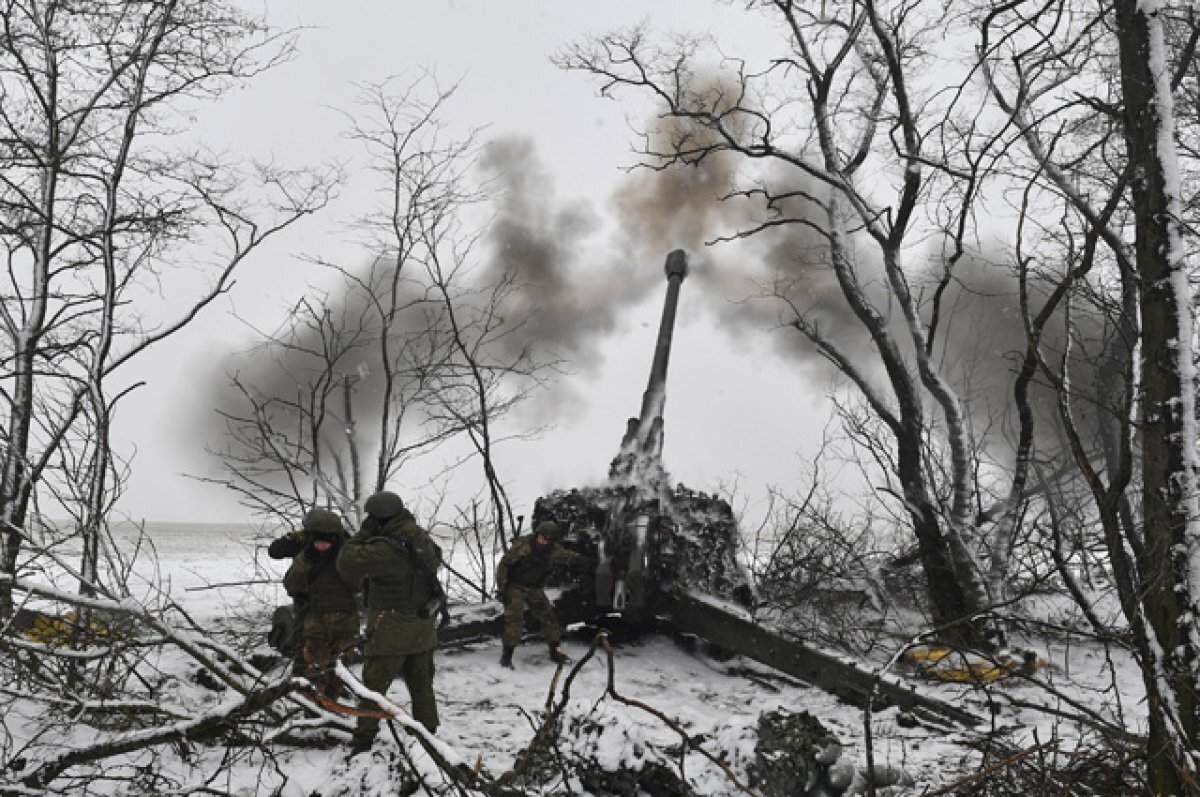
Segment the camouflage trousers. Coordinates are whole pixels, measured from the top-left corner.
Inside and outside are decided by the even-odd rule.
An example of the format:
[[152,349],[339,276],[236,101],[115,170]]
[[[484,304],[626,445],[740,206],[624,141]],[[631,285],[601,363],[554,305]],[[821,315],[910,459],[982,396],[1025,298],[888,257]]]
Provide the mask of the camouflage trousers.
[[302,666],[296,671],[312,682],[315,687],[329,697],[336,699],[342,693],[342,686],[335,672],[335,660],[339,658],[347,667],[357,661],[357,653],[350,647],[355,639],[354,634],[340,637],[318,637],[304,638],[301,650]]
[[547,642],[556,645],[560,640],[561,630],[551,605],[542,588],[513,584],[507,587],[504,615],[505,625],[501,638],[504,646],[515,647],[520,644],[523,634],[524,614],[526,607],[539,623],[543,634]]
[[[400,675],[406,684],[412,704],[412,716],[432,733],[436,732],[439,722],[436,700],[433,688],[434,666],[434,650],[395,656],[369,656],[365,658],[362,673],[362,680],[365,686],[373,691],[386,695],[388,689],[395,678]],[[373,717],[359,717],[353,736],[355,744],[369,744],[378,732],[380,720]]]
[[335,699],[342,693],[342,687],[335,673],[335,665],[338,658],[347,666],[357,661],[357,652],[352,646],[357,636],[358,620],[356,614],[340,612],[306,616],[303,621],[301,638],[297,653],[295,672],[311,681],[316,688],[328,696]]

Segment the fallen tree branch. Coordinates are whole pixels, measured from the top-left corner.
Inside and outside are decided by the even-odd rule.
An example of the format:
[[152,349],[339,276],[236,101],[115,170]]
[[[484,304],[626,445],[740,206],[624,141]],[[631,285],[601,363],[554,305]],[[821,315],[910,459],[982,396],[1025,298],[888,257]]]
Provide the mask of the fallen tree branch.
[[[699,753],[721,770],[728,780],[744,794],[756,795],[749,787],[742,783],[727,765],[698,745],[678,723],[672,720],[660,711],[644,703],[621,696],[615,686],[615,655],[608,639],[608,632],[602,629],[597,633],[588,650],[576,663],[563,681],[563,691],[557,705],[553,705],[554,687],[562,672],[561,664],[556,670],[547,699],[544,720],[525,749],[518,755],[513,767],[498,778],[496,784],[508,784],[523,774],[539,745],[548,744],[551,737],[557,732],[562,714],[569,701],[571,688],[575,679],[586,663],[601,649],[605,651],[608,662],[606,690],[604,694],[625,705],[637,708],[655,717],[681,736],[685,749],[691,749]],[[683,776],[682,762],[679,773]]]
[[184,588],[187,592],[204,591],[228,587],[259,585],[278,584],[279,580],[276,578],[265,579],[265,577],[245,580],[224,582],[217,582]]
[[1013,677],[1018,678],[1043,690],[1058,700],[1074,709],[1073,712],[1047,705],[1026,701],[1005,692],[1001,696],[1013,707],[1037,711],[1048,715],[1062,718],[1085,725],[1109,738],[1131,746],[1144,746],[1147,742],[1146,737],[1126,729],[1108,721],[1078,700],[1040,679],[1024,673],[1014,673]]
[[181,648],[228,686],[246,697],[254,691],[254,686],[245,684],[219,662],[205,652],[206,647],[237,663],[244,670],[257,682],[261,680],[262,674],[249,663],[241,661],[237,653],[208,639],[193,639],[190,633],[174,628],[132,599],[91,598],[6,575],[0,575],[0,584],[10,585],[12,589],[78,607],[136,619]]
[[547,742],[552,735],[557,732],[560,717],[569,699],[570,690],[576,677],[583,667],[594,655],[602,639],[607,639],[607,631],[601,630],[594,639],[585,655],[578,660],[563,683],[563,692],[557,706],[553,705],[555,686],[562,670],[561,665],[557,666],[547,698],[542,723],[535,731],[528,745],[517,755],[513,767],[496,779],[496,785],[503,786],[520,777],[528,767],[538,746]]
[[268,706],[295,688],[295,683],[289,679],[229,701],[195,719],[180,721],[168,726],[110,736],[90,746],[75,749],[49,759],[20,781],[30,789],[44,788],[67,770],[77,765],[92,763],[119,755],[172,741],[207,741],[235,726],[237,722]]
[[335,674],[357,696],[371,701],[383,711],[391,715],[387,722],[399,745],[400,741],[394,725],[399,724],[422,748],[455,789],[461,794],[467,789],[509,797],[521,797],[518,794],[496,789],[496,785],[487,781],[458,755],[456,751],[434,736],[421,724],[413,719],[403,708],[389,700],[385,695],[367,688],[339,659],[335,666]]
[[91,713],[115,713],[147,715],[160,714],[175,719],[186,719],[190,716],[177,709],[146,700],[104,700],[70,699],[66,697],[15,690],[8,687],[0,687],[0,694],[10,698],[17,698],[35,701],[73,711]]

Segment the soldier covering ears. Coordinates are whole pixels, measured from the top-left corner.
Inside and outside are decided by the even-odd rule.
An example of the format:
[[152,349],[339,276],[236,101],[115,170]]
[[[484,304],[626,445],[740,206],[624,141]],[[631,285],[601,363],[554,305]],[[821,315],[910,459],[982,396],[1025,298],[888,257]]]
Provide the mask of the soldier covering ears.
[[339,551],[348,536],[338,516],[328,510],[314,509],[304,517],[302,543],[283,579],[284,588],[298,607],[304,607],[297,618],[300,636],[297,659],[297,674],[305,675],[323,694],[336,700],[342,690],[334,670],[335,661],[340,657],[347,664],[351,663],[354,655],[351,649],[359,632],[359,614],[356,599],[356,587],[340,575],[335,565]]

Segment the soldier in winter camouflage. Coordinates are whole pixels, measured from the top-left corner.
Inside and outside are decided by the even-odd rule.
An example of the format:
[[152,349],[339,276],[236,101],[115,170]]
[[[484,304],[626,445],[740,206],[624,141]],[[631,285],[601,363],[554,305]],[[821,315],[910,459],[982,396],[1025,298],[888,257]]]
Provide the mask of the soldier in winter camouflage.
[[[364,649],[363,683],[370,689],[384,695],[395,677],[402,675],[412,700],[412,716],[431,732],[436,731],[439,721],[433,685],[434,652],[437,642],[435,618],[441,593],[435,572],[441,563],[441,551],[394,492],[381,492],[369,497],[364,507],[367,516],[360,531],[344,545],[337,564],[340,574],[353,584],[363,584],[367,611],[367,639]],[[365,716],[359,717],[351,746],[355,754],[369,749],[378,730],[379,719]]]
[[353,655],[352,646],[359,633],[359,615],[356,597],[356,586],[340,575],[336,566],[338,555],[347,535],[337,515],[327,510],[314,509],[305,516],[299,548],[283,580],[285,590],[303,610],[296,619],[299,629],[299,643],[296,657],[297,673],[305,676],[324,694],[335,700],[342,690],[334,671],[334,665],[339,655],[345,663],[350,663]]
[[505,626],[502,636],[503,651],[500,664],[512,668],[512,655],[522,639],[524,612],[527,607],[540,624],[548,646],[551,660],[560,664],[566,657],[559,647],[561,631],[552,607],[543,589],[546,578],[553,569],[577,564],[585,565],[591,562],[590,558],[559,545],[560,533],[558,525],[552,521],[542,521],[531,534],[521,538],[504,554],[496,569],[496,581],[499,593],[505,607]]

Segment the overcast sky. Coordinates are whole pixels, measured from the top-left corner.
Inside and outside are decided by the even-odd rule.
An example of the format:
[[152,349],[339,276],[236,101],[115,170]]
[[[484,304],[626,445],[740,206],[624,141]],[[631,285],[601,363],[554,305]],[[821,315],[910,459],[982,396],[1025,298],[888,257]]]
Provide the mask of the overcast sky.
[[[444,83],[462,82],[451,106],[453,121],[464,128],[485,126],[484,139],[528,141],[530,157],[544,171],[553,201],[589,207],[601,226],[578,243],[580,264],[610,263],[623,231],[615,224],[614,199],[633,179],[623,169],[633,163],[631,129],[647,111],[629,96],[624,103],[599,98],[595,82],[551,65],[549,55],[580,36],[647,21],[656,31],[717,32],[732,47],[759,49],[771,31],[738,4],[697,0],[586,3],[470,0],[431,2],[292,0],[256,1],[246,7],[264,11],[276,26],[301,28],[298,57],[202,112],[196,128],[209,144],[293,164],[316,163],[345,154],[343,110],[353,107],[355,85],[432,69]],[[811,455],[822,431],[827,374],[774,354],[783,331],[722,324],[720,303],[754,291],[749,279],[740,280],[726,261],[723,298],[694,278],[684,283],[668,385],[665,464],[672,477],[706,493],[736,479],[753,512],[769,482],[784,485],[798,477],[800,460]],[[128,493],[120,506],[135,518],[230,522],[244,517],[232,495],[185,478],[203,471],[204,436],[195,397],[208,394],[195,379],[213,379],[212,364],[250,344],[252,335],[236,315],[271,328],[316,276],[297,257],[303,253],[331,257],[346,249],[345,222],[364,206],[363,183],[352,174],[346,190],[327,212],[300,227],[248,263],[228,301],[210,311],[195,329],[156,355],[144,372],[149,383],[124,408],[121,445],[138,449]],[[630,415],[637,413],[649,368],[665,284],[664,280],[615,313],[616,330],[582,351],[557,389],[535,407],[554,427],[541,439],[502,451],[500,464],[520,513],[528,513],[536,496],[550,489],[601,481]],[[686,245],[700,270],[719,259],[665,232],[661,251],[641,252],[632,266],[660,275],[668,249]],[[396,484],[402,494],[414,485]]]

